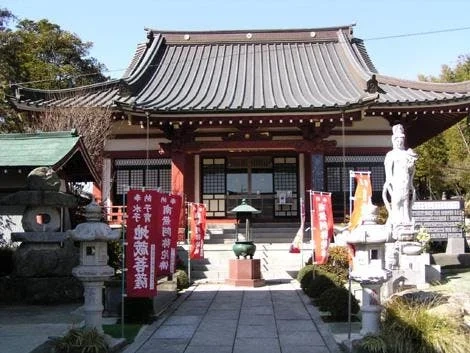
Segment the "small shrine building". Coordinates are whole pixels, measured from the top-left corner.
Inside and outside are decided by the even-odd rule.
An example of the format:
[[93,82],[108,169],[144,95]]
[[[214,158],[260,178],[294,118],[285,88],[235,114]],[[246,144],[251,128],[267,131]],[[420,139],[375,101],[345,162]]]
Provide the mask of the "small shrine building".
[[207,216],[215,222],[234,217],[227,213],[244,199],[261,211],[257,219],[272,222],[299,219],[299,199],[306,196],[306,190],[331,191],[335,215],[341,217],[348,212],[349,184],[349,170],[371,170],[374,196],[379,201],[384,179],[383,157],[391,147],[391,126],[397,123],[404,124],[408,147],[413,148],[435,136],[467,116],[470,105],[470,82],[454,83],[435,83],[404,80],[379,74],[368,54],[362,40],[353,36],[353,25],[326,28],[275,30],[192,31],[161,31],[148,29],[146,42],[138,45],[135,54],[122,78],[88,86],[61,90],[41,90],[17,86],[15,96],[9,99],[17,110],[34,116],[54,107],[81,106],[104,107],[110,109],[113,121],[112,134],[105,144],[105,157],[102,179],[102,197],[110,205],[123,205],[127,188],[159,188],[164,191],[183,194],[187,201],[204,202],[207,206]]

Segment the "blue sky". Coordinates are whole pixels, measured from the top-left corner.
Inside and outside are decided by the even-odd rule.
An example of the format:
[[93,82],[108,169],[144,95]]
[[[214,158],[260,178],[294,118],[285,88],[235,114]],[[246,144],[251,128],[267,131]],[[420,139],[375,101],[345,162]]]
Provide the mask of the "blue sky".
[[63,29],[77,34],[84,41],[94,42],[90,55],[106,65],[110,77],[120,77],[131,59],[137,44],[146,40],[145,28],[168,30],[201,30],[311,28],[335,26],[356,23],[354,33],[356,37],[364,39],[368,52],[380,73],[407,79],[417,79],[418,74],[438,76],[443,64],[454,67],[460,55],[470,54],[470,29],[415,36],[377,40],[372,38],[470,27],[470,0],[351,0],[347,1],[339,0],[236,0],[137,0],[131,1],[113,0],[83,0],[77,1],[55,0],[3,0],[0,6],[7,8],[19,17],[37,20],[45,17]]

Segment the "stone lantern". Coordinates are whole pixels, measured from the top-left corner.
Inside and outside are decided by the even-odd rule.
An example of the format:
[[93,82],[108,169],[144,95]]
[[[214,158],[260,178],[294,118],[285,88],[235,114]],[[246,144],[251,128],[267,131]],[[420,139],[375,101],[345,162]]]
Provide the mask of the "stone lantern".
[[120,235],[118,230],[112,230],[107,224],[100,222],[102,213],[99,205],[93,201],[85,207],[85,214],[86,222],[79,224],[75,229],[67,231],[67,234],[71,239],[80,243],[80,262],[79,266],[73,268],[72,273],[75,277],[82,281],[84,289],[84,298],[85,302],[83,308],[85,315],[85,327],[89,329],[95,329],[101,333],[103,332],[102,325],[102,314],[103,310],[102,299],[102,292],[104,281],[114,275],[114,270],[108,265],[107,242],[119,239]]
[[[245,199],[243,199],[240,205],[227,212],[236,215],[237,220],[236,227],[236,240],[232,248],[238,259],[229,259],[229,279],[226,280],[227,283],[237,286],[242,286],[257,287],[262,286],[266,283],[261,277],[261,268],[259,259],[253,259],[253,256],[256,250],[256,245],[252,242],[251,225],[252,215],[262,212],[247,204]],[[241,223],[245,223],[245,240],[241,241],[240,242],[238,230]],[[244,257],[244,259],[240,259],[240,255]],[[248,255],[250,258],[246,259]]]
[[381,288],[382,284],[388,281],[391,276],[391,271],[385,269],[385,243],[389,237],[389,233],[385,226],[376,223],[377,215],[377,207],[371,204],[364,207],[362,217],[363,223],[351,231],[347,238],[347,242],[355,247],[355,254],[353,260],[353,269],[350,273],[351,279],[359,283],[362,289],[362,323],[361,334],[365,335],[377,333],[380,328],[380,315],[382,310],[381,301]]

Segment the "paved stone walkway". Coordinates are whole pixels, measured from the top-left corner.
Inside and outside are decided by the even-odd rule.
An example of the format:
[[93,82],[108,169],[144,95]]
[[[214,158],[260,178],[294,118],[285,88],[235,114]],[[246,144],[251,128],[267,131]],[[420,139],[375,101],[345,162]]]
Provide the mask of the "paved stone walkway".
[[310,302],[309,298],[303,294],[295,280],[286,280],[282,282],[268,282],[265,286],[257,288],[235,287],[222,284],[198,284],[187,291],[167,310],[166,314],[144,330],[137,338],[135,342],[124,350],[125,353],[204,353],[211,352],[228,353],[338,353],[340,350],[328,326],[323,323],[317,310]]

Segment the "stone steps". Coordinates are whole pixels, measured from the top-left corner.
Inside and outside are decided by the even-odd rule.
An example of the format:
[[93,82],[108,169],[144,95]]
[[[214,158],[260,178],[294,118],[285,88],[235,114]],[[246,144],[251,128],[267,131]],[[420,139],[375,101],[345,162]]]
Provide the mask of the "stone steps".
[[[252,240],[257,243],[290,243],[294,238],[299,228],[299,224],[283,222],[284,223],[256,223],[251,227]],[[236,230],[234,224],[224,224],[222,225],[210,225],[206,233],[205,243],[208,244],[233,243],[236,237]],[[240,240],[244,239],[245,228],[241,227],[238,231]],[[306,237],[307,233],[303,236]]]
[[[295,276],[298,271],[308,259],[312,252],[312,246],[308,243],[304,243],[304,251],[300,254],[293,254],[289,253],[290,243],[271,243],[255,242],[257,249],[254,258],[261,260],[261,269],[262,277],[267,280],[283,279]],[[229,260],[235,258],[232,248],[233,239],[231,243],[204,244],[204,260],[193,260],[190,265],[191,269],[191,280],[198,280],[210,282],[224,282],[228,277],[228,272]],[[181,258],[187,261],[187,256],[188,246],[184,245],[179,247],[178,251]]]

